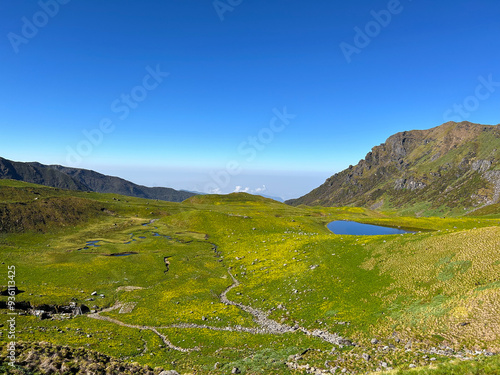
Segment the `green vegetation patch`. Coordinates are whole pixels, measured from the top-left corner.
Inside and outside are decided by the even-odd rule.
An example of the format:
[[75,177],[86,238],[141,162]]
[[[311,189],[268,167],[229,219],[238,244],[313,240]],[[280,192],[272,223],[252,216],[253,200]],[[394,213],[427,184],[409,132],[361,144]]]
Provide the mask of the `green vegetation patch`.
[[[23,292],[16,296],[17,302],[26,302],[35,307],[44,305],[61,306],[73,303],[88,306],[94,313],[75,317],[55,314],[52,320],[23,315],[17,317],[18,340],[36,343],[43,342],[95,351],[124,362],[173,369],[181,373],[226,374],[237,368],[243,373],[294,374],[305,371],[305,366],[328,370],[336,366],[347,371],[373,371],[383,362],[394,368],[406,369],[418,352],[438,345],[460,351],[464,348],[500,350],[498,315],[500,296],[499,219],[492,217],[420,218],[400,216],[400,212],[376,212],[360,208],[291,207],[268,199],[243,194],[193,197],[180,204],[103,194],[70,192],[18,183],[0,181],[0,202],[11,210],[6,221],[32,211],[33,217],[49,218],[43,225],[0,233],[0,253],[5,266],[16,265],[16,284]],[[331,233],[325,225],[333,220],[348,220],[412,229],[417,233],[391,236],[342,236]],[[72,221],[73,210],[83,210],[76,221]],[[285,331],[270,330],[269,321]],[[5,309],[0,311],[1,323],[7,318]],[[440,363],[450,361],[443,355],[436,360]],[[5,275],[0,284],[4,290],[7,283]],[[368,352],[374,360],[362,359]],[[7,296],[0,296],[0,303],[6,302]],[[419,358],[418,366],[428,363]]]

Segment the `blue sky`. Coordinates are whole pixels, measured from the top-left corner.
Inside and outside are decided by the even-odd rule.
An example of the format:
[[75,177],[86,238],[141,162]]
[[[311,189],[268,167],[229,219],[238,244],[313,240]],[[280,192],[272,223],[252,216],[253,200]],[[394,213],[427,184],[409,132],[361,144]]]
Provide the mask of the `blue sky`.
[[366,1],[231,0],[103,1],[63,0],[19,1],[0,2],[0,156],[15,160],[84,167],[119,176],[144,184],[202,191],[258,191],[285,198],[298,197],[322,183],[327,177],[361,160],[371,148],[398,131],[435,127],[449,120],[496,124],[500,122],[500,4],[497,0],[445,1],[416,0]]

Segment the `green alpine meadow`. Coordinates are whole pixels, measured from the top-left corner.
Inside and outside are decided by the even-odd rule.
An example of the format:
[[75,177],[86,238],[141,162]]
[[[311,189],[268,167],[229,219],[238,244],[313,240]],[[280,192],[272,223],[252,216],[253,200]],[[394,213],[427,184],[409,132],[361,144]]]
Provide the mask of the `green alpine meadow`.
[[[14,179],[12,173],[0,181],[1,339],[0,372],[7,374],[330,374],[498,374],[500,370],[500,224],[497,180],[499,139],[497,127],[462,124],[446,124],[434,132],[435,139],[400,136],[390,138],[390,147],[381,146],[358,165],[357,177],[345,179],[349,170],[331,178],[330,187],[355,182],[350,201],[338,202],[334,199],[347,199],[341,187],[327,197],[326,187],[289,204],[246,193],[192,195],[181,202],[46,186]],[[333,221],[346,221],[407,230],[405,234],[388,235],[335,234],[326,226]],[[454,136],[471,127],[477,130],[474,141]],[[435,154],[435,144],[442,141],[449,145],[449,152]],[[403,165],[405,172],[396,179],[397,167]],[[384,182],[374,176],[386,171]],[[379,181],[369,186],[366,181]]]

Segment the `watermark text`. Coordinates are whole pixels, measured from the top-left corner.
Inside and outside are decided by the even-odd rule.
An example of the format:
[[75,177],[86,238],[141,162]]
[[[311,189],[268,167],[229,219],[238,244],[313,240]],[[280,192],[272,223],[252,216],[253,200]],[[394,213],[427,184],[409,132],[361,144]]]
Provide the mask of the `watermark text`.
[[345,58],[348,63],[352,62],[352,54],[360,54],[362,50],[369,46],[373,40],[381,33],[383,29],[387,28],[395,16],[403,12],[404,8],[400,0],[389,0],[385,9],[379,11],[371,10],[370,14],[373,20],[368,21],[363,28],[357,26],[353,28],[355,33],[352,43],[341,42],[339,46]]
[[154,68],[147,65],[146,70],[147,74],[142,79],[140,84],[134,87],[127,93],[122,93],[120,97],[113,101],[110,106],[110,111],[118,117],[114,120],[109,117],[103,117],[99,122],[98,126],[90,130],[82,130],[83,138],[75,147],[67,146],[66,149],[67,152],[66,161],[68,165],[77,165],[81,163],[84,157],[89,156],[93,151],[97,147],[104,141],[105,135],[113,132],[116,128],[116,120],[123,121],[130,115],[131,111],[137,109],[141,102],[145,101],[149,92],[155,90],[164,80],[170,74],[161,70],[160,65],[158,65]]
[[[273,108],[273,116],[268,126],[261,129],[256,135],[247,137],[247,139],[239,144],[237,148],[238,154],[247,162],[251,162],[256,159],[258,153],[263,151],[275,139],[275,135],[285,130],[292,120],[296,118],[296,115],[288,113],[287,106],[281,110]],[[210,182],[205,185],[204,191],[211,193],[219,193],[229,185],[232,178],[241,174],[243,169],[241,161],[235,160],[231,160],[226,163],[225,168],[210,173]]]
[[19,33],[10,32],[6,35],[15,53],[19,53],[21,45],[26,44],[38,34],[39,30],[46,26],[49,23],[50,19],[56,17],[60,10],[60,5],[67,5],[72,0],[41,0],[37,3],[40,9],[29,18],[25,16],[21,18],[22,25]]
[[16,285],[16,269],[14,265],[9,265],[7,272],[8,286],[7,293],[8,297],[7,302],[8,313],[7,326],[7,352],[8,366],[15,367],[16,355],[15,351],[16,345],[16,315],[15,308],[17,288]]
[[446,122],[451,121],[460,122],[470,117],[471,113],[478,110],[481,102],[488,100],[491,96],[500,86],[500,82],[494,81],[492,73],[486,79],[483,75],[478,77],[478,84],[475,89],[473,95],[468,96],[460,103],[454,103],[453,106],[444,112],[443,117]]

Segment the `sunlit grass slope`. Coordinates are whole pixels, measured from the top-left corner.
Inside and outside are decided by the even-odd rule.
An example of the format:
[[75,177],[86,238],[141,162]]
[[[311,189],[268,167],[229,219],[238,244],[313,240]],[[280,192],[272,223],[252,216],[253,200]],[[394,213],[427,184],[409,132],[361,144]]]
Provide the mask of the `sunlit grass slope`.
[[[14,224],[0,232],[0,251],[3,270],[1,285],[6,286],[6,265],[16,265],[16,283],[23,292],[16,297],[18,301],[28,301],[34,306],[68,304],[73,301],[97,311],[115,306],[119,308],[100,312],[101,321],[86,315],[68,319],[40,320],[32,316],[17,316],[17,333],[20,340],[88,348],[125,361],[173,369],[181,373],[229,374],[235,366],[246,374],[302,374],[308,366],[326,370],[336,367],[352,372],[365,372],[387,367],[408,370],[410,364],[425,366],[443,363],[465,374],[464,367],[498,368],[498,361],[488,360],[466,364],[451,363],[449,354],[428,354],[435,348],[499,351],[500,347],[500,324],[498,310],[500,303],[500,221],[491,211],[487,217],[427,218],[402,217],[358,208],[328,208],[292,207],[264,198],[243,194],[195,196],[179,204],[118,196],[70,192],[11,181],[0,181],[0,207],[9,209],[6,222],[24,210],[34,213],[20,231]],[[365,237],[335,235],[325,227],[328,222],[341,219],[412,228],[416,234]],[[249,311],[240,306],[257,308],[276,322],[301,329],[281,334],[267,332]],[[338,334],[357,345],[339,347],[307,333],[315,330]],[[221,295],[233,284],[226,297],[235,304],[221,303]],[[361,356],[370,353],[369,361]],[[231,275],[240,283],[235,285]]]

